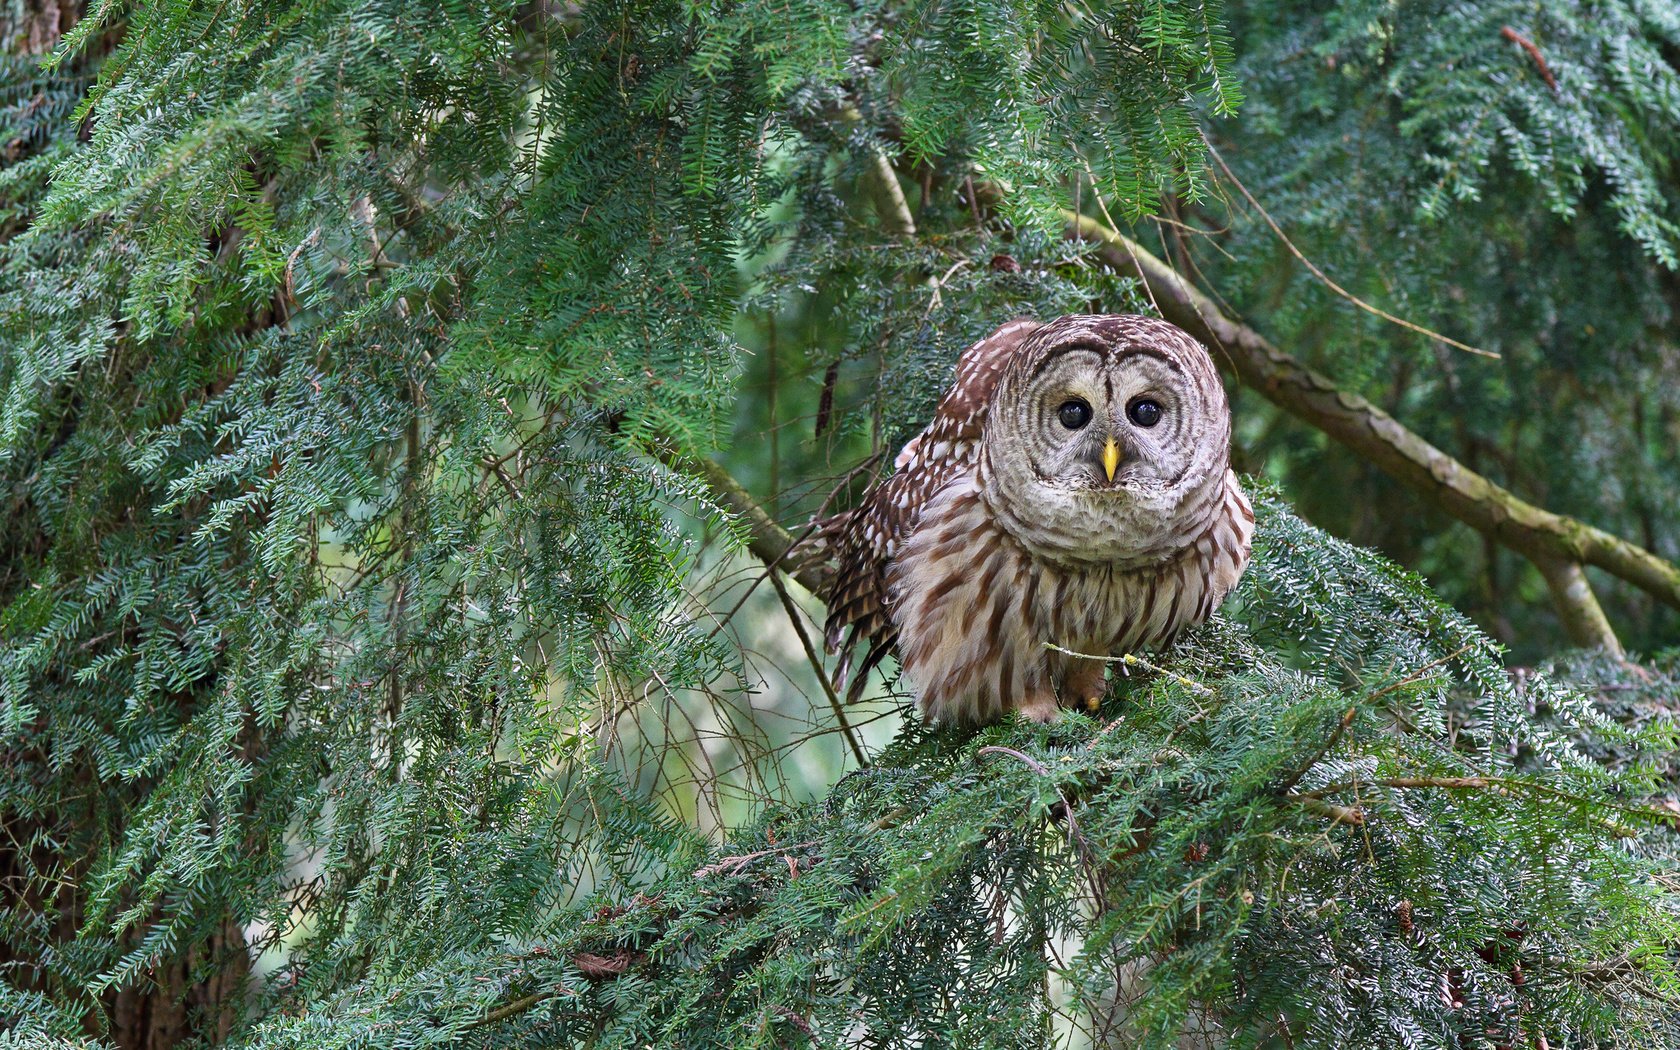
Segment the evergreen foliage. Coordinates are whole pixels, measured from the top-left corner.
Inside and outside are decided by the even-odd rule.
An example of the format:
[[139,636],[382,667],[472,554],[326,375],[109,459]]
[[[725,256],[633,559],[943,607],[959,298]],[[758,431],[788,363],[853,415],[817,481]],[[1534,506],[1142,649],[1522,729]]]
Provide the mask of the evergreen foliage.
[[[1325,19],[1263,20],[1248,6],[1007,2],[445,3],[145,0],[91,5],[45,62],[24,53],[35,6],[7,5],[0,72],[0,535],[0,1046],[430,1046],[1164,1045],[1199,1027],[1252,1046],[1674,1045],[1672,816],[1650,800],[1671,789],[1670,674],[1574,659],[1513,679],[1496,644],[1409,573],[1308,526],[1267,489],[1256,562],[1227,616],[1119,681],[1101,717],[965,731],[842,724],[807,671],[765,669],[803,657],[767,587],[741,586],[743,525],[723,514],[692,462],[717,451],[787,523],[856,490],[856,467],[920,426],[963,345],[1015,314],[1149,308],[1146,297],[1059,237],[1058,205],[1132,221],[1209,193],[1203,124],[1262,137],[1358,108],[1338,96],[1291,96],[1250,65],[1270,47],[1367,50],[1385,16],[1352,2]],[[1402,164],[1468,163],[1432,197],[1413,175],[1404,206],[1446,216],[1472,190],[1503,202],[1502,237],[1559,220],[1626,264],[1628,287],[1659,288],[1674,249],[1668,194],[1673,73],[1634,82],[1676,37],[1661,11],[1633,3],[1567,15],[1578,48],[1552,70],[1607,85],[1564,114],[1499,92],[1492,124],[1457,117],[1528,56],[1464,32],[1465,11],[1426,21],[1430,41],[1472,47],[1399,127],[1434,147]],[[810,769],[860,732],[878,753],[836,779]],[[1259,244],[1237,227],[1231,286],[1257,281]],[[1541,209],[1518,207],[1524,178],[1546,187]],[[1380,78],[1343,75],[1348,90],[1375,99]],[[1277,175],[1264,192],[1306,218]],[[1416,233],[1391,209],[1384,244]],[[1530,306],[1564,285],[1562,260]]]
[[[1467,465],[1547,506],[1631,538],[1672,560],[1680,555],[1677,443],[1675,269],[1680,203],[1675,177],[1680,151],[1680,22],[1673,5],[1652,3],[1233,4],[1231,18],[1239,59],[1233,69],[1250,96],[1238,119],[1219,121],[1209,131],[1232,170],[1298,248],[1354,296],[1503,357],[1492,366],[1358,310],[1290,258],[1276,232],[1234,186],[1221,206],[1180,214],[1190,226],[1227,230],[1214,251],[1195,235],[1165,235],[1171,247],[1278,344],[1395,414]],[[1439,588],[1529,661],[1562,645],[1555,624],[1513,608],[1539,588],[1538,575],[1519,558],[1446,527],[1373,478],[1371,469],[1267,418],[1266,408],[1249,404],[1247,437],[1256,462],[1265,462],[1312,519],[1425,570]],[[1627,645],[1649,650],[1674,643],[1675,612],[1610,586],[1605,602]]]

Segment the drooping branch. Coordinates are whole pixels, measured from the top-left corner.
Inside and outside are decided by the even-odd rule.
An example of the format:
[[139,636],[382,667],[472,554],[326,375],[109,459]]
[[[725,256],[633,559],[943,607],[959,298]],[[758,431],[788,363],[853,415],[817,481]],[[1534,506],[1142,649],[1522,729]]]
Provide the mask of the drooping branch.
[[736,516],[745,528],[748,536],[748,548],[769,567],[786,572],[812,593],[822,594],[830,568],[819,561],[791,556],[798,539],[772,519],[737,480],[724,467],[709,459],[699,459],[692,464],[704,475],[708,487],[722,507]]
[[[1463,465],[1360,396],[1344,390],[1272,345],[1256,331],[1225,316],[1216,304],[1171,267],[1119,232],[1089,217],[1065,212],[1070,234],[1093,243],[1110,266],[1139,275],[1163,316],[1207,343],[1238,378],[1284,410],[1331,436],[1452,516],[1534,561],[1544,571],[1548,565],[1593,565],[1680,609],[1680,568],[1634,544],[1578,520],[1533,505]],[[1563,612],[1573,634],[1594,635],[1599,645],[1614,641],[1583,577],[1566,590],[1571,609]]]

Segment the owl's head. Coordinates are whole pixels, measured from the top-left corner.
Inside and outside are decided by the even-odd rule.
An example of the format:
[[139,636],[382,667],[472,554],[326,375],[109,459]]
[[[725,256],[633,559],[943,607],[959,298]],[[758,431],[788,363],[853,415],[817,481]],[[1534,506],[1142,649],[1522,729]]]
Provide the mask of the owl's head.
[[1228,464],[1230,420],[1226,396],[1207,351],[1182,329],[1158,319],[1132,315],[1069,315],[1046,324],[1026,339],[1002,376],[987,412],[982,441],[985,497],[1006,528],[1036,555],[1066,562],[1102,562],[1133,566],[1165,560],[1192,541],[1216,505]]

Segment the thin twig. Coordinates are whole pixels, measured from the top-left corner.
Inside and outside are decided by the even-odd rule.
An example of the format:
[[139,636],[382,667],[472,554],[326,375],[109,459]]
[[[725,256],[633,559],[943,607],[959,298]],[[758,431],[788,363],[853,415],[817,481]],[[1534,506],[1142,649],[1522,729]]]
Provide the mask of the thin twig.
[[1290,774],[1276,790],[1281,794],[1288,794],[1299,781],[1331,751],[1342,738],[1357,714],[1357,706],[1350,706],[1337,722],[1333,731],[1325,742],[1313,755]]
[[1334,824],[1345,824],[1362,827],[1365,821],[1364,808],[1357,806],[1346,806],[1326,802],[1321,799],[1307,795],[1288,795],[1288,800],[1316,815],[1330,819]]
[[1395,682],[1381,688],[1370,694],[1365,700],[1370,701],[1418,680],[1425,672],[1442,665],[1454,659],[1470,648],[1475,643],[1467,643],[1449,654],[1427,663],[1417,668],[1407,676]]
[[860,767],[868,768],[870,763],[845,716],[844,707],[836,693],[818,654],[805,629],[801,615],[776,570],[771,568],[768,573],[773,587],[796,633],[810,665],[830,705],[835,718]]
[[797,849],[809,849],[819,844],[814,839],[739,855],[722,858],[718,861],[698,869],[694,873],[694,877],[698,879],[708,878],[717,874],[736,875],[752,861],[771,856],[785,856],[789,851]]
[[999,745],[989,745],[979,749],[976,754],[982,756],[995,753],[1007,755],[1021,761],[1041,776],[1050,781],[1060,800],[1068,822],[1069,839],[1079,857],[1093,896],[1093,901],[1099,905],[1106,897],[1101,883],[1096,857],[1080,827],[1072,805],[1057,783],[1050,769],[1031,756],[1019,750]]
[[[1339,720],[1331,735],[1312,757],[1293,772],[1277,789],[1279,793],[1288,794],[1301,778],[1328,755],[1345,734],[1357,714],[1357,705],[1349,708]],[[1418,680],[1428,671],[1457,657],[1471,646],[1467,643],[1451,653],[1423,665],[1401,679],[1377,690],[1364,699],[1368,702]]]
[[1063,654],[1089,660],[1116,663],[1129,667],[1141,667],[1152,672],[1171,678],[1178,684],[1202,696],[1211,698],[1217,696],[1216,691],[1203,684],[1185,676],[1177,674],[1132,653],[1127,653],[1116,656],[1089,654],[1069,649],[1051,642],[1045,642],[1043,647]]
[[1393,324],[1464,351],[1489,358],[1499,358],[1500,354],[1467,344],[1399,317],[1366,302],[1339,285],[1315,264],[1291,241],[1278,224],[1225,163],[1221,155],[1204,134],[1203,140],[1209,152],[1226,176],[1258,213],[1293,256],[1305,266],[1321,283],[1357,307]]
[[1555,93],[1559,93],[1559,86],[1540,50],[1535,44],[1512,27],[1506,24],[1499,33],[1502,37],[1517,44],[1527,52],[1550,89]]

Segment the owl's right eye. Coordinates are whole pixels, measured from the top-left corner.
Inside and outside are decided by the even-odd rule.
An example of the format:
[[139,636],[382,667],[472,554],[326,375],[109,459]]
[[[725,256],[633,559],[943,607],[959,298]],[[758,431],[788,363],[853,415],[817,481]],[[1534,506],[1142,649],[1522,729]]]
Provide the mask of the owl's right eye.
[[1070,430],[1079,430],[1088,424],[1092,417],[1092,409],[1088,403],[1080,399],[1070,399],[1058,407],[1058,418],[1062,425]]

